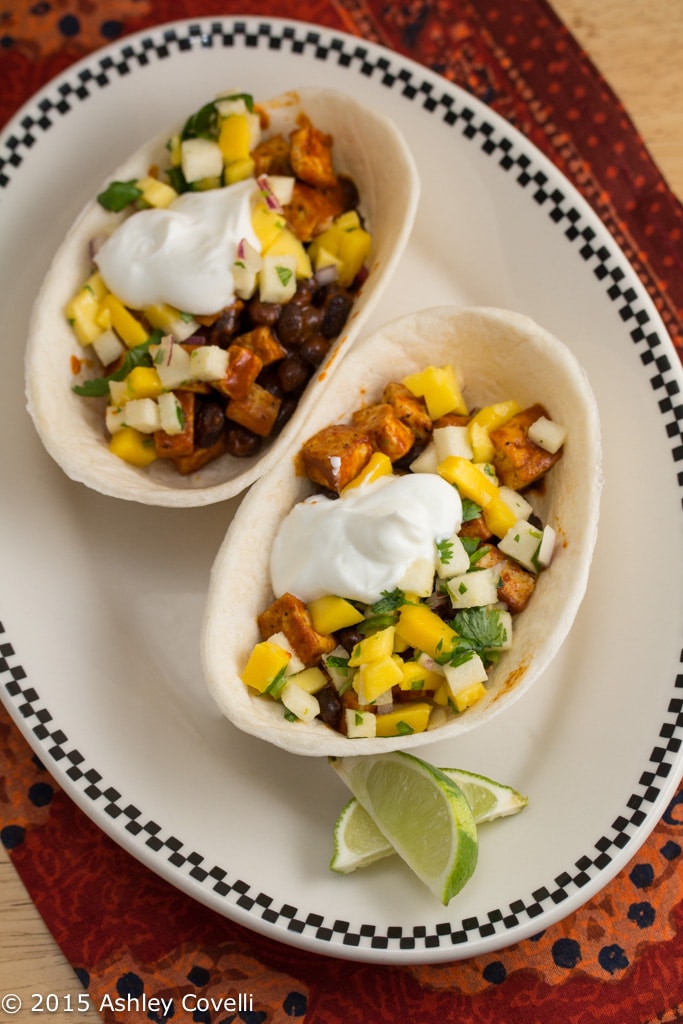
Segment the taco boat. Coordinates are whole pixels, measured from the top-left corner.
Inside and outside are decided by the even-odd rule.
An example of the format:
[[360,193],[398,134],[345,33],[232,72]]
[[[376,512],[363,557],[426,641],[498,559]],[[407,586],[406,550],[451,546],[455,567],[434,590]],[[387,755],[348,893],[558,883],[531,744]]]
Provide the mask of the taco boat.
[[[329,90],[301,89],[251,107],[252,97],[229,95],[227,103],[249,102],[250,119],[258,119],[258,161],[252,152],[227,164],[214,182],[204,162],[219,148],[215,137],[207,144],[206,133],[228,120],[215,100],[179,125],[140,148],[104,182],[99,197],[86,205],[57,252],[33,308],[25,361],[27,406],[45,448],[69,477],[109,496],[155,505],[190,506],[209,504],[239,494],[281,457],[291,444],[328,370],[353,344],[402,254],[413,224],[420,189],[416,169],[406,143],[392,122],[346,95]],[[250,300],[264,296],[263,305],[287,307],[296,281],[295,303],[306,290],[318,329],[304,355],[281,343],[250,314]],[[234,251],[230,258],[232,276],[216,274],[216,262],[196,272],[205,238],[196,233],[196,210],[214,204],[207,221],[224,223]],[[224,435],[193,444],[190,426],[208,391],[219,398],[236,440],[226,447]],[[117,360],[104,367],[94,357],[91,337],[76,337],[78,300],[84,296],[97,304],[97,330],[118,342]],[[223,352],[200,353],[188,387],[171,403],[164,380],[150,383],[150,370],[182,355],[188,365],[197,343]],[[177,184],[176,142],[197,143],[181,169],[191,165],[205,176],[175,197],[167,211],[164,190]],[[333,248],[336,226],[365,240],[361,252],[348,259]],[[138,351],[142,320],[142,370],[127,392],[122,385],[123,362]],[[128,256],[164,243],[172,257],[163,269]],[[315,187],[301,181],[292,167],[295,140],[305,135],[308,149],[299,144],[297,167],[322,168]],[[225,355],[239,306],[239,338],[257,328],[258,338]],[[140,457],[120,443],[121,458],[110,443],[116,431],[127,445],[135,431],[144,431]],[[156,217],[153,240],[129,229],[151,213]],[[150,464],[144,462],[160,417],[165,447],[157,445]],[[330,317],[331,293],[344,295],[343,314]],[[315,214],[315,200],[333,195],[338,203]],[[195,259],[183,266],[183,250],[196,236]],[[132,297],[119,305],[116,290],[123,277]],[[275,378],[278,365],[288,362],[285,392]],[[242,204],[238,209],[220,207],[228,193]],[[299,185],[314,198],[296,205]],[[219,392],[235,368],[237,384]],[[332,184],[323,179],[331,152]],[[264,290],[267,259],[270,263],[270,292]],[[162,289],[176,287],[177,305]],[[186,234],[172,247],[179,223]],[[133,185],[133,205],[122,208]],[[259,334],[268,334],[265,351]],[[321,326],[325,302],[326,328]]]
[[[553,659],[569,632],[585,592],[597,531],[602,480],[600,426],[595,400],[585,374],[567,347],[527,317],[498,309],[439,307],[404,316],[359,341],[329,377],[324,393],[310,412],[296,452],[271,469],[242,501],[213,565],[203,627],[202,660],[208,687],[222,713],[240,729],[294,753],[316,756],[341,756],[415,747],[428,742],[451,738],[486,723],[529,689]],[[500,621],[513,622],[511,643],[500,643],[483,676],[460,702],[449,697],[446,709],[433,707],[426,724],[412,728],[415,720],[405,714],[392,736],[379,728],[395,709],[367,707],[374,692],[359,701],[376,714],[376,734],[348,734],[303,711],[296,716],[249,672],[255,650],[273,640],[291,651],[286,617],[300,597],[311,612],[326,587],[373,624],[368,632],[376,640],[387,621],[404,646],[388,651],[395,663],[409,656],[411,669],[428,654],[435,672],[444,672],[440,646],[430,651],[401,625],[402,609],[376,627],[370,604],[379,592],[385,599],[397,581],[371,583],[368,595],[352,586],[362,574],[352,556],[326,550],[335,545],[333,533],[317,548],[314,523],[309,518],[298,533],[284,527],[323,503],[338,511],[354,488],[378,488],[372,477],[384,454],[363,454],[365,469],[351,482],[322,477],[328,494],[322,496],[309,474],[311,453],[330,429],[366,428],[368,412],[386,404],[388,381],[418,381],[426,367],[452,367],[470,423],[476,411],[510,405],[509,427],[542,402],[532,449],[545,457],[544,444],[558,453],[547,459],[542,480],[508,478],[531,508],[512,517],[529,520],[539,544],[526,559],[533,593],[520,614],[503,587],[485,600]],[[340,593],[345,583],[310,584],[300,567],[315,567],[316,561],[347,563],[347,594]],[[387,479],[400,486],[411,476],[432,476],[423,470],[428,447],[412,464],[397,451]],[[314,664],[343,692],[326,658],[337,641],[311,633],[322,645],[303,670]],[[451,499],[443,492],[427,492],[426,502],[439,512]],[[552,537],[555,551],[540,564],[540,537]],[[386,500],[382,516],[403,505],[405,495]],[[491,529],[519,541],[520,529],[496,528],[491,510]],[[564,435],[552,445],[538,433],[564,429]],[[384,547],[380,530],[364,550]],[[434,604],[429,585],[417,605]],[[357,665],[362,663],[361,645],[350,649]],[[480,548],[476,558],[497,542],[496,536]],[[414,574],[404,586],[406,592],[417,588]],[[341,466],[344,460],[326,458],[326,465]],[[456,483],[464,507],[467,489]],[[290,555],[283,577],[283,550]],[[341,490],[341,497],[329,498],[330,490]],[[282,672],[276,694],[287,680]],[[411,644],[419,649],[397,654]],[[476,574],[480,585],[488,570]],[[501,573],[493,585],[501,588]]]

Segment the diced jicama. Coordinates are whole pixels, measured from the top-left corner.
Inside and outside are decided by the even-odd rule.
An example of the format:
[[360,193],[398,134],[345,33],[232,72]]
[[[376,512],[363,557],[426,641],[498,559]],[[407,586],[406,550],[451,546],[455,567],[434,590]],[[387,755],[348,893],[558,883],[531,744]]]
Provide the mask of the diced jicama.
[[498,600],[498,590],[500,575],[498,570],[494,566],[487,568],[455,576],[446,581],[446,587],[454,609],[477,607],[495,604]]
[[523,520],[518,520],[500,541],[498,545],[499,550],[508,555],[525,568],[532,572],[538,572],[538,554],[543,536],[543,531]]
[[141,398],[128,401],[124,407],[124,417],[125,425],[133,428],[143,433],[151,433],[160,428],[159,406],[153,398]]
[[173,392],[167,392],[160,395],[157,400],[159,409],[160,428],[168,434],[173,435],[181,433],[184,427],[184,415],[181,404]]
[[444,669],[445,675],[451,694],[455,697],[459,692],[479,683],[485,683],[487,679],[487,671],[481,658],[478,654],[473,652],[471,656],[456,666],[446,665]]
[[540,416],[528,427],[528,435],[529,439],[549,453],[554,454],[560,449],[566,440],[567,432],[565,427],[544,416]]
[[215,345],[206,345],[192,350],[190,357],[190,375],[193,380],[203,381],[221,380],[227,373],[229,356],[227,350]]
[[181,166],[186,182],[191,183],[206,178],[221,177],[223,170],[223,156],[220,148],[216,142],[206,138],[191,138],[183,141],[181,145]]
[[101,333],[93,340],[92,345],[100,361],[105,367],[115,362],[125,352],[125,347],[113,330],[107,329]]
[[312,721],[320,712],[320,706],[317,698],[300,687],[290,679],[285,684],[280,695],[280,699],[285,707],[300,720],[304,722]]
[[434,443],[430,442],[416,458],[410,463],[410,470],[415,473],[436,473],[439,463],[439,461]]
[[458,456],[473,460],[473,450],[469,438],[467,426],[447,425],[447,426],[435,428],[433,432],[433,441],[435,446],[438,463],[450,456]]
[[349,738],[374,738],[376,734],[376,727],[377,719],[375,714],[371,712],[364,712],[356,710],[348,709],[345,712],[346,733]]
[[440,579],[447,579],[454,576],[466,573],[470,565],[470,557],[461,539],[457,534],[453,534],[451,537],[437,543],[436,548],[437,553],[435,565],[437,573]]
[[179,386],[190,379],[191,372],[189,352],[176,342],[170,335],[163,338],[159,345],[150,347],[150,353],[159,377],[164,388],[170,390]]

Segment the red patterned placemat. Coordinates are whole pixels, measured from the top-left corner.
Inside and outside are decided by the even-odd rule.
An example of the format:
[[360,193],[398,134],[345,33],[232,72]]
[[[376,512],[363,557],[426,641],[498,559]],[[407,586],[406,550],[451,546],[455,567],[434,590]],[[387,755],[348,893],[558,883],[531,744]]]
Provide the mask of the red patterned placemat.
[[[45,921],[106,1020],[278,1021],[293,1017],[317,1021],[526,1022],[603,1021],[636,1024],[683,1021],[683,879],[679,871],[683,842],[683,790],[677,794],[659,825],[628,867],[586,906],[541,934],[500,952],[454,964],[390,967],[352,964],[294,950],[249,931],[200,906],[148,871],[111,841],[65,796],[0,708],[0,837]],[[389,5],[370,0],[300,0],[296,17],[360,35],[417,59],[478,96],[523,131],[583,192],[625,251],[652,296],[679,350],[683,353],[683,209],[666,186],[619,103],[544,0],[481,0],[476,5],[456,0]],[[84,0],[15,0],[10,11],[0,12],[0,123],[37,89],[73,61],[121,35],[179,18],[254,14],[291,17],[291,5],[181,0],[110,0],[106,6]]]

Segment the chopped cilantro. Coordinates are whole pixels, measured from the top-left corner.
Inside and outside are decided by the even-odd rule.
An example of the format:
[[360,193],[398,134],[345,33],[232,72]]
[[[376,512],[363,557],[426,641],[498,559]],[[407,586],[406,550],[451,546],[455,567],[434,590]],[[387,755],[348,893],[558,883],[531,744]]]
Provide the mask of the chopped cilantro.
[[137,366],[152,366],[152,360],[149,350],[150,346],[159,343],[162,335],[161,331],[154,331],[145,342],[128,350],[125,355],[120,368],[106,377],[96,378],[86,381],[82,385],[73,385],[73,391],[77,394],[84,397],[102,397],[109,394],[109,381],[121,381]]
[[440,561],[444,565],[448,565],[453,556],[453,542],[445,538],[444,540],[438,541],[436,545]]
[[286,683],[286,666],[283,666],[279,671],[267,688],[265,692],[275,699],[279,698]]
[[482,515],[482,510],[480,506],[469,498],[462,498],[462,522],[464,523],[478,518]]
[[107,188],[97,196],[98,203],[105,209],[111,212],[120,212],[127,206],[134,202],[142,196],[142,191],[137,185],[134,179],[126,182],[116,181],[111,182]]
[[492,660],[492,654],[502,647],[506,639],[506,631],[501,619],[498,609],[488,606],[465,609],[458,611],[450,624],[458,635],[458,641],[457,648],[469,650],[480,655],[485,662]]
[[398,735],[411,735],[414,731],[413,727],[404,721],[402,720],[397,723],[396,728]]
[[280,281],[283,286],[288,284],[292,277],[294,272],[289,268],[285,266],[281,265],[277,265],[275,269],[278,277]]
[[379,615],[399,609],[405,602],[405,594],[400,588],[396,588],[392,591],[382,591],[382,597],[370,607],[370,613],[374,615]]

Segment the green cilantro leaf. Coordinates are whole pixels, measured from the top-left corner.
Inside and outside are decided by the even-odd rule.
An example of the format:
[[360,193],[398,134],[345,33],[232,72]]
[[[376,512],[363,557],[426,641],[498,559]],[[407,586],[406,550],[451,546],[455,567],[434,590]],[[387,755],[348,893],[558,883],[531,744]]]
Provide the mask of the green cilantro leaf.
[[142,191],[137,185],[134,179],[126,182],[118,181],[114,181],[109,184],[106,189],[97,196],[97,202],[105,209],[111,212],[120,212],[143,195]]
[[440,561],[444,565],[448,565],[453,556],[453,542],[445,538],[444,540],[438,541],[436,545]]
[[125,355],[119,369],[107,376],[88,380],[80,385],[74,385],[72,389],[76,394],[85,397],[102,397],[109,394],[109,381],[121,381],[137,366],[152,366],[152,360],[149,350],[151,345],[158,344],[162,336],[162,332],[157,330],[153,332],[145,342],[128,350]]

